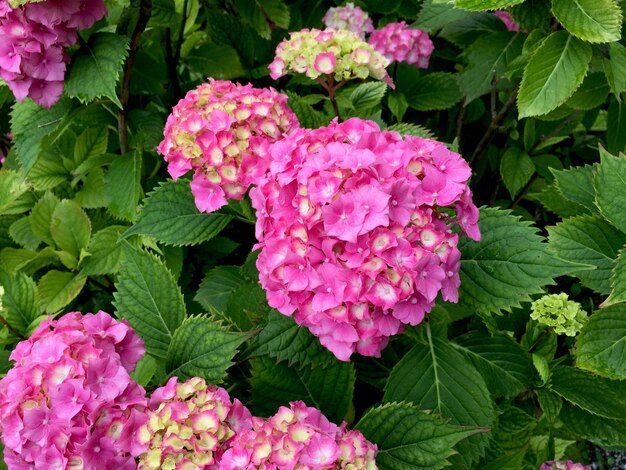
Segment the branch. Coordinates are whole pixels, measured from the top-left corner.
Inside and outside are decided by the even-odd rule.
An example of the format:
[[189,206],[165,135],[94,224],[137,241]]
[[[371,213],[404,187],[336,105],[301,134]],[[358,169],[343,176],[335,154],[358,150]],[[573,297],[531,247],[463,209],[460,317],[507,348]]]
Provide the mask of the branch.
[[152,0],[139,0],[139,16],[131,37],[129,54],[125,63],[123,73],[122,86],[120,96],[120,101],[122,108],[119,114],[118,122],[118,126],[120,146],[121,153],[124,154],[128,152],[128,130],[127,125],[128,105],[130,93],[130,84],[131,76],[136,54],[139,47],[141,34],[145,31],[152,12]]

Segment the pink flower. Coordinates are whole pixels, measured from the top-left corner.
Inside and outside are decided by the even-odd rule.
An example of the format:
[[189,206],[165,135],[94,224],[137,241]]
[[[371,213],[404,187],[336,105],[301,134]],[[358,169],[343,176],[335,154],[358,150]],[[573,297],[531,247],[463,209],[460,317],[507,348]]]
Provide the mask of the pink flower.
[[379,52],[392,62],[404,62],[415,65],[420,68],[428,68],[430,56],[434,50],[434,46],[427,33],[418,29],[409,28],[404,21],[397,23],[392,23],[388,24],[382,28],[374,31],[371,35],[369,42]]
[[579,463],[575,463],[570,460],[566,461],[548,461],[542,464],[539,470],[591,470],[591,466],[584,465]]
[[356,33],[363,39],[367,33],[374,31],[373,24],[367,13],[357,6],[355,7],[353,3],[349,2],[344,7],[331,7],[324,16],[322,20],[327,27],[340,30],[343,29]]
[[506,26],[507,30],[516,32],[519,31],[519,26],[507,11],[503,10],[498,11],[494,11],[493,14],[499,18]]
[[332,73],[336,65],[336,60],[334,52],[328,52],[326,53],[320,53],[316,55],[314,66],[317,71],[322,74],[328,74]]

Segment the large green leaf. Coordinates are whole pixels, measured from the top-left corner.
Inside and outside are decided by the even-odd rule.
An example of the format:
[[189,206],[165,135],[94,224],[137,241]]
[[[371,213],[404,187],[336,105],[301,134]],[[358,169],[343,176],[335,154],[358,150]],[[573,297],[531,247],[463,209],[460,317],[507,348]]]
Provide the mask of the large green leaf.
[[270,39],[271,33],[270,22],[282,29],[288,29],[290,21],[290,14],[289,9],[283,0],[236,0],[237,10],[242,19],[261,35],[264,39]]
[[355,428],[362,432],[366,438],[377,445],[378,451],[376,458],[376,464],[380,470],[425,470],[440,469],[451,464],[447,459],[455,453],[454,446],[476,431],[451,424],[434,415],[428,413],[409,403],[389,403],[369,409],[357,424]]
[[[417,344],[393,369],[385,389],[384,402],[409,401],[426,410],[432,410],[456,424],[486,428],[493,426],[495,418],[493,403],[486,385],[480,373],[464,355],[447,341],[432,337],[428,329],[428,344]],[[470,468],[483,454],[489,439],[488,435],[482,434],[471,437],[457,446],[459,454],[453,458],[456,468]]]
[[595,175],[594,180],[594,185],[596,192],[596,203],[601,212],[612,224],[626,234],[626,156],[622,156],[616,157],[601,149],[601,162]]
[[608,307],[594,312],[586,323],[577,339],[577,347],[575,351],[578,366],[607,377],[617,379],[626,379],[626,305],[621,304]]
[[34,233],[45,242],[50,245],[54,245],[54,241],[51,232],[52,216],[56,208],[60,201],[52,192],[48,191],[41,198],[34,206],[30,216],[31,226]]
[[579,266],[556,257],[547,251],[548,245],[544,243],[536,228],[505,211],[493,208],[482,208],[479,222],[482,238],[481,242],[475,242],[463,237],[459,242],[459,247],[462,253],[460,299],[463,302],[484,313],[497,313],[503,310],[507,311],[520,306],[520,302],[529,301],[530,295],[541,293],[545,285],[553,284],[553,278],[571,272]]
[[121,104],[115,92],[116,84],[122,71],[122,67],[128,52],[128,38],[116,34],[105,32],[98,32],[90,36],[89,41],[73,58],[71,66],[67,74],[65,85],[65,93],[70,97],[77,98],[84,103],[97,98],[107,97],[121,109]]
[[126,227],[114,225],[105,228],[95,233],[87,249],[90,256],[86,258],[82,266],[82,273],[88,275],[100,275],[113,274],[118,273],[123,254],[123,246],[118,241]]
[[606,142],[608,151],[614,154],[626,152],[626,104],[621,101],[613,100],[609,106],[607,117],[607,125]]
[[215,384],[222,382],[225,376],[226,370],[233,364],[232,360],[237,351],[238,346],[243,342],[246,336],[228,331],[221,325],[203,316],[189,317],[175,331],[166,357],[166,370],[170,376],[178,376],[181,381],[196,376],[202,377],[210,383]]
[[583,267],[575,273],[584,285],[598,292],[606,294],[610,293],[610,282],[611,272],[615,265],[615,260],[619,251],[626,241],[626,234],[622,233],[597,215],[584,215],[567,219],[553,227],[548,227],[550,250],[562,258],[570,261],[596,267],[592,270]]
[[175,330],[180,326],[186,316],[186,308],[180,289],[171,273],[160,259],[152,254],[144,251],[132,248],[128,243],[124,242],[124,260],[116,283],[115,304],[118,316],[127,319],[140,336],[145,341],[148,352],[156,357],[165,358]]
[[559,417],[568,430],[578,436],[604,448],[616,447],[621,449],[626,448],[626,420],[617,420],[604,418],[588,412],[576,407],[564,406]]
[[63,272],[56,270],[50,270],[40,279],[37,288],[37,298],[39,305],[40,311],[49,314],[55,314],[68,305],[71,301],[75,299],[81,291],[87,279],[85,276],[80,274],[76,275],[70,272]]
[[521,3],[526,0],[455,0],[455,4],[457,7],[475,11],[482,11],[504,9]]
[[566,170],[557,170],[551,167],[551,171],[555,178],[556,186],[561,194],[568,200],[584,207],[591,213],[597,212],[597,208],[594,203],[595,199],[595,191],[593,187],[593,176],[594,166],[586,165],[571,168]]
[[529,155],[521,150],[517,147],[511,147],[506,151],[502,157],[500,168],[500,173],[504,184],[509,192],[512,200],[516,196],[521,189],[528,183],[535,172],[535,166]]
[[427,32],[431,32],[441,28],[455,21],[465,18],[469,13],[465,11],[456,9],[452,7],[448,4],[438,3],[431,0],[425,0],[423,3],[415,25],[418,28]]
[[350,100],[355,110],[355,115],[366,117],[373,107],[379,105],[387,90],[387,85],[383,82],[366,82],[356,87],[351,93]]
[[76,202],[69,200],[62,200],[55,208],[51,218],[51,224],[50,229],[52,237],[59,248],[64,251],[70,254],[77,259],[81,256],[81,250],[85,249],[89,243],[91,235],[91,223],[88,216]]
[[34,281],[29,277],[23,273],[17,273],[12,275],[4,271],[0,270],[0,284],[4,289],[4,293],[0,301],[2,308],[2,313],[4,317],[12,327],[20,333],[25,334],[31,322],[38,316],[39,312],[36,300],[36,287]]
[[282,405],[287,406],[290,401],[301,400],[310,406],[318,408],[332,421],[339,423],[346,419],[352,400],[355,381],[355,370],[351,363],[335,361],[326,367],[295,366],[290,367],[283,362],[277,364],[273,358],[263,356],[252,360],[252,375],[251,380],[252,402],[251,407],[254,413],[264,416],[268,416],[274,414],[277,408]]
[[618,303],[626,302],[626,249],[621,249],[618,255],[610,280],[611,291],[609,297],[603,302],[601,306],[606,307]]
[[0,172],[0,214],[11,208],[12,204],[16,202],[20,196],[28,190],[28,186],[23,175],[16,171],[6,169],[2,169]]
[[565,366],[558,366],[553,369],[549,385],[552,390],[570,402],[587,411],[606,418],[615,419],[623,419],[626,415],[626,401],[623,394],[610,381],[573,367]]
[[410,94],[407,94],[406,98],[409,105],[413,108],[419,111],[427,111],[443,109],[447,109],[453,106],[460,101],[462,97],[456,77],[450,73],[442,72],[434,72],[423,76],[417,79],[414,83]]
[[108,203],[107,207],[110,213],[115,216],[132,222],[136,216],[137,205],[142,194],[142,190],[140,182],[143,156],[141,151],[138,149],[117,157],[114,161],[105,177],[105,193]]
[[603,58],[603,66],[606,77],[612,92],[619,99],[622,92],[626,91],[626,47],[619,43],[615,42],[610,44],[610,58]]
[[228,45],[205,44],[194,49],[187,55],[186,59],[190,63],[190,67],[205,76],[210,76],[218,79],[225,80],[232,79],[243,76],[245,73],[240,62],[237,51]]
[[553,33],[538,47],[525,69],[518,96],[519,118],[546,114],[565,102],[574,92],[582,82],[587,72],[592,52],[589,45],[563,31],[558,31]]
[[164,243],[175,245],[194,245],[210,239],[215,236],[232,220],[232,216],[216,213],[207,214],[198,212],[187,180],[179,180],[178,182],[168,181],[163,183],[148,195],[137,221],[125,234],[123,238],[137,234],[148,235]]
[[239,267],[233,266],[219,266],[210,270],[202,281],[194,299],[204,307],[207,311],[216,312],[223,312],[226,310],[229,300],[232,295],[242,284],[246,283],[246,279],[242,275]]
[[616,0],[552,0],[552,11],[557,20],[573,35],[588,42],[599,43],[617,41],[621,38],[622,12]]
[[604,74],[600,72],[588,74],[580,86],[572,96],[567,101],[565,105],[572,109],[581,110],[590,110],[599,106],[605,102],[609,94],[610,89]]
[[481,373],[488,387],[492,393],[509,397],[516,396],[529,384],[533,373],[529,354],[513,339],[504,335],[491,336],[487,334],[475,331],[455,338],[455,343],[459,345],[461,349],[472,361],[476,367]]

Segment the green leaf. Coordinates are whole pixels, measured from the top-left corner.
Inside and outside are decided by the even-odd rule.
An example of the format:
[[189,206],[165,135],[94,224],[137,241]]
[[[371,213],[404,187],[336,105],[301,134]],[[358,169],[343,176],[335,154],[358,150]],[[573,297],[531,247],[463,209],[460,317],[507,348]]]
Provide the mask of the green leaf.
[[265,39],[270,39],[271,33],[271,29],[268,21],[283,29],[289,28],[290,18],[289,9],[282,0],[236,0],[237,10],[243,20],[251,26]]
[[575,352],[577,366],[613,379],[626,379],[626,305],[621,304],[608,307],[594,312],[584,326],[577,339],[577,346]]
[[377,445],[378,451],[376,458],[376,464],[380,470],[397,470],[440,469],[450,464],[447,459],[455,453],[454,448],[459,442],[476,431],[453,425],[436,416],[429,414],[410,403],[389,403],[374,407],[367,411],[357,424],[355,428],[363,433],[366,438]]
[[472,362],[481,373],[488,387],[493,394],[509,397],[517,396],[529,383],[532,376],[532,370],[528,353],[512,338],[502,335],[491,336],[480,332],[474,331],[458,337],[454,341]]
[[510,7],[524,2],[526,0],[455,0],[455,4],[457,7],[469,10],[478,11],[505,9]]
[[621,231],[626,233],[626,156],[616,157],[601,149],[601,160],[594,178],[594,187],[596,191],[596,204],[605,218]]
[[604,448],[616,447],[622,449],[626,447],[626,420],[619,420],[607,419],[585,411],[577,407],[563,407],[559,417],[568,430],[583,439],[589,440],[595,444]]
[[550,169],[555,178],[556,186],[560,193],[567,199],[587,209],[589,213],[597,212],[597,208],[594,203],[595,199],[595,191],[593,187],[593,174],[595,167],[588,165],[569,168],[566,170],[557,170],[553,168]]
[[[384,402],[403,401],[410,401],[422,409],[432,410],[456,424],[467,426],[491,427],[496,419],[492,400],[484,380],[480,374],[468,359],[448,342],[437,338],[432,338],[428,329],[428,344],[418,344],[397,363],[391,373],[385,389]],[[455,468],[468,468],[482,456],[490,438],[484,434],[471,437],[457,446],[459,455],[454,457]]]
[[622,12],[616,0],[552,0],[552,12],[561,24],[573,35],[588,42],[599,43],[618,41],[621,36]]
[[541,355],[542,354],[532,353],[532,361],[534,366],[538,373],[541,380],[541,384],[545,385],[549,379],[550,375],[550,369],[548,361],[545,356]]
[[57,313],[75,299],[81,291],[87,279],[85,276],[56,270],[50,270],[40,279],[37,288],[37,298],[40,311],[45,313],[52,314]]
[[245,73],[236,50],[227,45],[221,44],[204,44],[195,48],[187,55],[186,59],[189,63],[191,68],[205,76],[210,76],[222,80],[227,80],[243,76]]
[[434,139],[435,137],[433,133],[428,129],[420,125],[409,123],[397,123],[387,127],[387,130],[392,131],[398,132],[403,135],[411,135],[422,138],[429,139]]
[[49,245],[53,245],[54,243],[51,232],[52,216],[56,208],[60,201],[52,192],[46,192],[36,204],[33,208],[30,216],[31,226],[35,234]]
[[387,89],[387,85],[382,82],[367,82],[357,86],[352,92],[350,96],[350,100],[355,110],[355,115],[364,116],[374,107],[379,105]]
[[511,147],[506,151],[502,157],[500,168],[500,173],[505,186],[509,192],[512,200],[516,196],[521,189],[528,183],[535,172],[535,165],[527,153],[522,151],[517,147]]
[[0,266],[8,272],[13,274],[19,271],[23,271],[28,274],[32,274],[39,269],[56,261],[57,257],[52,247],[47,247],[40,251],[36,251],[17,249],[8,247],[0,250]]
[[60,249],[69,253],[77,259],[80,257],[81,251],[88,246],[91,235],[91,223],[87,215],[83,210],[76,202],[69,200],[63,200],[57,205],[52,215],[50,229],[52,237],[57,245]]
[[105,228],[95,233],[90,242],[87,251],[90,255],[82,264],[82,273],[91,276],[97,275],[116,274],[119,270],[123,255],[123,246],[118,241],[126,227],[113,225]]
[[573,109],[582,110],[590,110],[599,106],[605,102],[608,96],[610,89],[605,77],[603,73],[591,73],[585,78],[583,82],[573,95],[567,100],[566,105],[567,106]]
[[279,313],[272,309],[268,316],[268,321],[255,340],[249,353],[252,356],[268,355],[280,362],[286,361],[290,367],[294,364],[310,366],[328,365],[336,360],[330,351],[322,346],[317,338],[307,329],[297,325],[293,319]]
[[465,11],[456,9],[447,4],[437,3],[432,0],[426,0],[422,3],[422,7],[415,23],[415,27],[430,33],[443,27],[455,21],[465,18],[469,14]]
[[154,357],[150,355],[146,355],[140,360],[139,360],[134,371],[131,374],[131,379],[135,381],[145,388],[147,387],[157,371],[159,365]]
[[108,128],[104,127],[91,127],[93,128],[88,128],[76,139],[73,158],[74,158],[75,166],[77,167],[87,160],[93,158],[98,157],[106,153],[108,144]]
[[301,400],[308,405],[320,409],[331,421],[339,423],[346,419],[353,396],[355,380],[355,371],[353,365],[349,363],[336,361],[326,367],[290,367],[283,363],[277,363],[271,358],[264,356],[252,360],[251,384],[252,402],[251,407],[255,414],[266,416],[274,414],[277,408],[282,405],[287,406],[290,401]]
[[164,243],[174,245],[194,245],[210,239],[217,235],[232,220],[231,216],[218,213],[202,213],[197,210],[188,180],[182,179],[177,182],[169,181],[162,183],[153,192],[149,194],[139,215],[137,222],[123,235],[124,239],[137,234],[148,235]]
[[233,364],[232,360],[235,355],[240,344],[245,340],[245,336],[227,331],[223,326],[205,317],[197,316],[186,319],[175,331],[168,350],[165,364],[167,373],[171,376],[177,376],[181,381],[197,376],[205,379],[208,383],[215,384],[221,383],[225,379],[226,370]]
[[567,366],[558,366],[553,369],[549,386],[552,390],[565,399],[585,410],[603,417],[613,419],[623,419],[626,414],[626,402],[623,395],[611,382],[579,369]]
[[519,118],[546,114],[565,102],[574,92],[582,82],[587,72],[592,53],[589,45],[563,31],[558,31],[553,33],[539,46],[530,60],[524,72],[518,96]]
[[10,274],[0,269],[0,284],[4,289],[4,293],[0,299],[2,314],[11,326],[22,334],[25,334],[31,322],[38,316],[39,312],[36,301],[36,287],[34,281],[28,276],[23,273]]
[[157,257],[147,252],[132,248],[128,243],[124,242],[122,267],[116,283],[115,304],[118,317],[126,318],[145,342],[148,352],[158,358],[165,358],[174,332],[181,324],[186,316],[186,308],[180,289],[171,273]]
[[554,424],[556,421],[562,408],[563,401],[560,396],[559,396],[545,388],[540,388],[535,390],[539,404],[544,415],[550,424]]
[[270,309],[266,299],[266,293],[256,281],[254,282],[247,282],[241,285],[233,292],[228,301],[227,306],[222,315],[226,321],[239,331],[249,331],[254,329],[260,323],[261,319],[265,318]]
[[506,452],[514,451],[529,444],[532,432],[537,423],[534,417],[531,416],[520,408],[505,403],[500,405],[499,412],[497,429],[495,433],[495,440],[499,447]]
[[411,93],[405,93],[408,104],[413,108],[419,111],[427,111],[447,109],[453,106],[461,100],[462,96],[455,75],[444,72],[433,72],[418,78],[412,87]]
[[460,87],[465,96],[468,103],[477,98],[489,92],[492,88],[492,83],[504,75],[509,63],[521,54],[525,38],[525,34],[506,31],[501,31],[480,36],[467,50],[468,66],[460,76]]
[[558,258],[547,251],[548,246],[530,223],[510,214],[510,211],[504,211],[493,208],[482,208],[479,225],[482,236],[481,242],[475,242],[463,237],[459,240],[459,248],[462,252],[460,300],[479,311],[486,313],[498,313],[502,310],[509,311],[513,308],[520,306],[520,302],[530,301],[530,295],[541,293],[545,285],[553,284],[553,278],[574,271],[579,265]]
[[25,248],[32,250],[36,250],[42,240],[38,236],[34,234],[30,220],[30,215],[25,217],[22,217],[14,222],[9,228],[9,234],[14,241]]
[[142,190],[140,182],[143,156],[141,150],[135,150],[119,157],[114,161],[105,177],[105,193],[109,202],[108,207],[109,212],[115,216],[132,222],[136,216],[137,205],[142,194]]
[[287,91],[288,101],[288,105],[295,113],[301,126],[307,128],[316,128],[327,125],[330,121],[330,117],[320,111],[315,110],[310,104],[306,102],[304,98],[299,96],[293,92]]
[[605,74],[611,90],[618,100],[620,98],[620,94],[626,90],[626,47],[617,42],[614,42],[609,45],[610,54],[610,58],[603,58],[603,66]]
[[387,100],[387,104],[391,112],[398,122],[400,122],[404,116],[409,106],[403,93],[397,92],[389,94]]
[[554,227],[548,227],[550,250],[563,259],[596,267],[592,270],[582,268],[574,273],[581,280],[582,284],[600,293],[607,294],[611,291],[609,281],[619,249],[626,243],[626,235],[620,232],[602,218],[595,216],[584,215],[567,219]]
[[210,270],[202,281],[194,299],[210,312],[224,312],[228,304],[230,298],[237,288],[247,281],[241,275],[239,267],[233,266],[219,266]]
[[91,35],[88,43],[79,50],[78,54],[74,56],[65,81],[65,92],[67,96],[79,99],[83,104],[98,98],[107,97],[120,108],[122,107],[115,90],[117,82],[121,74],[124,61],[128,53],[128,38],[116,34],[105,32],[99,32]]
[[6,169],[2,169],[0,172],[0,214],[1,214],[11,208],[12,204],[16,202],[20,196],[25,193],[28,189],[24,176],[16,171]]
[[626,151],[626,103],[615,100],[610,103],[607,116],[607,126],[606,141],[608,151],[615,154]]
[[618,254],[616,261],[610,280],[611,291],[609,296],[601,305],[601,307],[605,307],[619,303],[626,302],[626,249],[621,249]]

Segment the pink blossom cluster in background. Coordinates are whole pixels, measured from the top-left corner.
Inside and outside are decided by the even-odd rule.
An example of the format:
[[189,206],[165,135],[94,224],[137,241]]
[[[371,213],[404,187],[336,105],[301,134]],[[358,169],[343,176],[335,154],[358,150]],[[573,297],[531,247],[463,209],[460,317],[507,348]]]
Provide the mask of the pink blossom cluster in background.
[[277,79],[291,72],[302,73],[313,80],[321,76],[333,76],[336,82],[358,78],[365,79],[369,77],[387,82],[393,88],[393,83],[386,70],[389,61],[355,33],[347,30],[337,30],[329,28],[324,30],[308,29],[290,33],[290,37],[284,40],[277,46],[275,59],[269,66],[271,78]]
[[406,325],[417,325],[433,306],[439,291],[448,302],[458,300],[460,253],[457,247],[458,237],[452,230],[456,224],[474,240],[481,237],[477,226],[478,212],[467,184],[471,171],[464,159],[438,142],[381,130],[375,122],[354,118],[314,130],[300,129],[270,147],[270,169],[267,180],[251,190],[251,200],[257,212],[256,234],[261,250],[257,264],[269,304],[308,329],[341,360],[348,360],[353,351],[368,356],[379,356],[390,336],[400,333]]
[[391,23],[373,32],[370,37],[369,42],[374,48],[392,62],[405,62],[409,64],[414,64],[418,67],[424,69],[428,68],[430,57],[434,49],[434,45],[426,32],[418,29],[408,27],[406,23],[404,21],[397,23]]
[[584,465],[580,463],[575,463],[570,460],[566,461],[548,461],[541,465],[539,470],[591,470],[591,467]]
[[63,89],[63,84],[66,68],[69,58],[65,48],[76,43],[79,30],[88,28],[106,15],[106,8],[102,0],[47,0],[12,8],[7,0],[0,0],[0,77],[4,79],[18,101],[29,97],[42,106],[49,107],[58,101]]
[[507,30],[515,32],[519,32],[519,26],[507,11],[503,10],[493,12],[493,14],[499,18],[506,26]]
[[136,469],[135,459],[130,455],[133,435],[145,419],[144,409],[146,405],[145,390],[128,376],[144,352],[144,344],[127,323],[117,321],[103,311],[96,314],[69,313],[57,321],[48,320],[43,322],[28,340],[20,342],[9,357],[17,363],[0,382],[0,428],[4,445],[4,457],[9,469]]
[[264,177],[268,163],[266,158],[269,144],[282,137],[285,132],[298,127],[297,117],[287,105],[287,97],[271,89],[260,89],[247,85],[235,84],[229,81],[212,80],[189,92],[174,108],[167,121],[164,133],[165,137],[158,149],[168,163],[168,171],[175,180],[190,170],[194,171],[191,187],[198,209],[202,212],[212,212],[227,204],[227,198],[241,199],[250,185]]
[[266,420],[254,417],[251,421],[251,429],[238,433],[224,453],[219,465],[219,470],[294,469],[347,469],[372,470],[376,469],[375,457],[377,448],[358,431],[346,431],[344,422],[340,427],[332,423],[318,410],[307,406],[301,401],[291,402],[289,407],[280,407],[277,413]]
[[353,3],[348,3],[344,6],[330,8],[324,16],[322,20],[327,27],[339,30],[347,30],[357,34],[364,40],[365,35],[371,33],[374,29],[373,23],[368,14],[359,7],[355,7]]
[[196,377],[180,384],[174,376],[162,387],[155,390],[151,396],[147,422],[140,428],[136,438],[135,455],[139,457],[138,469],[185,468],[212,468],[219,462],[225,446],[236,434],[250,429],[251,413],[236,399],[232,403],[226,390],[219,387],[207,386],[204,380]]

